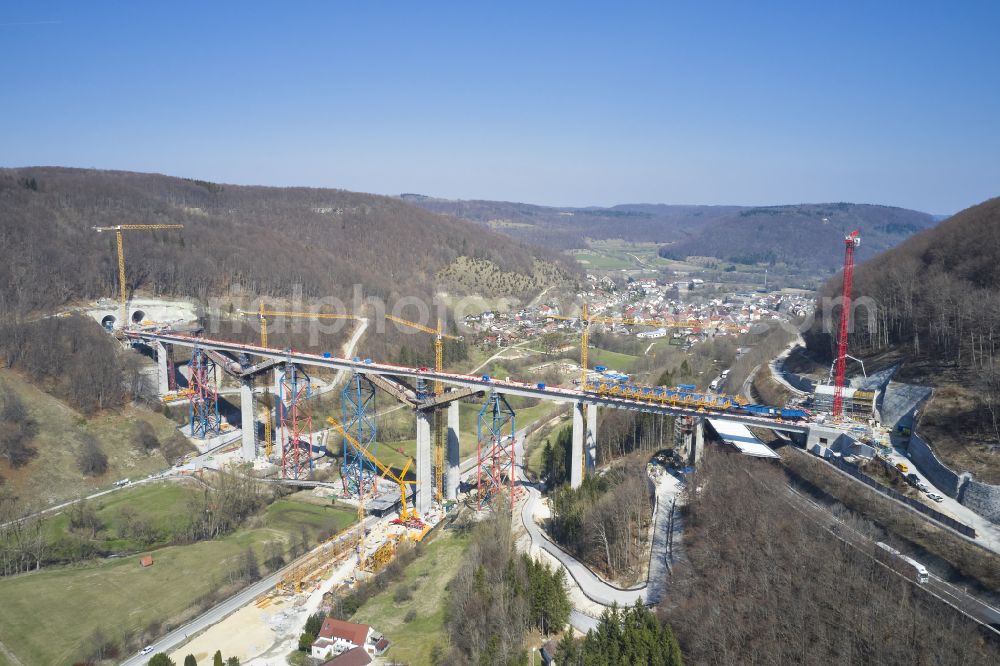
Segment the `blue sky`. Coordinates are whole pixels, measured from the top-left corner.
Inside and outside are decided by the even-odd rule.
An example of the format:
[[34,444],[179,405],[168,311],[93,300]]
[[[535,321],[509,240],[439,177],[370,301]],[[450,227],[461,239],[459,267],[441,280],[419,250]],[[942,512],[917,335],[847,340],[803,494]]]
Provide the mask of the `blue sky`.
[[657,2],[651,3],[437,2],[49,2],[0,3],[0,166],[59,165],[151,171],[228,183],[325,186],[388,194],[415,192],[445,197],[499,199],[574,206],[635,202],[751,204],[839,201],[882,203],[947,214],[1000,193],[1000,2]]

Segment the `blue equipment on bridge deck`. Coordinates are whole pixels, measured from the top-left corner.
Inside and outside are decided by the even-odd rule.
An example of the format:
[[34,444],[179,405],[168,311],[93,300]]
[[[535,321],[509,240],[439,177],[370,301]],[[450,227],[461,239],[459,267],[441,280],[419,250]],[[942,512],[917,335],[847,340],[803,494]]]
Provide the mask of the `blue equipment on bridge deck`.
[[375,496],[378,473],[370,457],[376,456],[377,434],[375,401],[376,389],[372,381],[365,374],[353,373],[350,380],[342,391],[342,421],[345,433],[349,433],[359,445],[372,455],[366,456],[349,442],[348,437],[343,437],[343,465],[341,469],[342,479],[345,495],[360,496],[361,492],[370,497]]
[[515,413],[503,395],[492,390],[485,404],[479,412],[477,430],[477,510],[481,510],[485,503],[492,503],[496,497],[506,491],[509,495],[512,509],[514,503],[516,426]]
[[282,478],[300,479],[305,477],[313,467],[312,425],[311,410],[311,381],[307,373],[288,361],[283,367],[279,388],[278,404],[279,410]]
[[203,350],[196,346],[192,351],[192,355],[189,365],[189,419],[191,436],[203,439],[216,436],[220,433],[221,421],[218,408],[216,364],[205,354]]

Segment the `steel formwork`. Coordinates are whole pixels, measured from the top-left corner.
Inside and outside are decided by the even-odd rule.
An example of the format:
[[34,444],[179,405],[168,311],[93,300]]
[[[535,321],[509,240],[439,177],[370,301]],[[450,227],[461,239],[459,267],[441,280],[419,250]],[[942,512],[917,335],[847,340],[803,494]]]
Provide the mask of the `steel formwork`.
[[514,501],[515,468],[515,438],[516,432],[515,413],[502,394],[492,391],[479,413],[477,429],[477,510],[481,510],[484,503],[492,503],[495,498],[504,491],[508,492],[512,509]]
[[281,462],[282,478],[302,479],[313,466],[312,446],[311,381],[308,375],[292,363],[285,363],[279,384],[278,404],[279,408],[279,434],[281,445]]
[[[342,392],[342,420],[344,432],[351,435],[357,443],[372,455],[376,455],[377,442],[376,438],[375,403],[376,387],[366,375],[354,373]],[[347,436],[343,437],[343,461],[341,472],[345,495],[360,496],[362,492],[367,495],[377,492],[377,473],[374,463],[352,444],[348,440]]]
[[218,408],[217,381],[217,370],[216,365],[200,348],[194,347],[189,365],[189,420],[191,437],[203,438],[217,436],[220,432],[221,421]]

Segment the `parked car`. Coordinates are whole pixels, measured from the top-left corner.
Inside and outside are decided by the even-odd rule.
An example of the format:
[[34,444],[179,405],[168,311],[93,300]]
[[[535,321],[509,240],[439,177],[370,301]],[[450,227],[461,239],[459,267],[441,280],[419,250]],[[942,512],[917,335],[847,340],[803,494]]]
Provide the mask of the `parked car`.
[[929,495],[933,501],[937,502],[938,503],[942,502],[944,498],[941,496],[936,494],[932,496]]

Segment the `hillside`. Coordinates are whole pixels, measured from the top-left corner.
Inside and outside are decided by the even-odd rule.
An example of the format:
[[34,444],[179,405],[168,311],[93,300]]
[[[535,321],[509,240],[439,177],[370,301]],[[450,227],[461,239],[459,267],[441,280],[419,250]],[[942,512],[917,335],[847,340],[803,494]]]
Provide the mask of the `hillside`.
[[[931,439],[937,452],[953,467],[974,472],[980,479],[1000,483],[1000,339],[1000,200],[995,198],[963,211],[856,268],[854,280],[854,298],[868,297],[868,306],[854,309],[855,325],[850,341],[851,353],[879,366],[901,364],[897,378],[938,388],[924,412],[920,431]],[[807,339],[813,352],[830,359],[833,337],[817,322]],[[829,279],[820,297],[837,296],[841,291],[841,277]]]
[[821,269],[834,270],[841,266],[843,251],[842,236],[854,229],[861,229],[864,239],[857,258],[864,260],[896,245],[908,237],[935,224],[932,216],[914,211],[899,208],[861,204],[835,203],[749,208],[718,218],[703,226],[697,235],[665,246],[661,250],[661,256],[680,258],[688,256],[712,256],[739,263],[783,263],[796,266],[809,264]]
[[522,275],[537,274],[536,256],[544,262],[558,262],[561,273],[572,269],[567,261],[456,218],[434,214],[394,198],[329,189],[235,186],[143,173],[43,167],[0,170],[0,311],[45,311],[79,299],[107,296],[118,291],[113,234],[96,234],[90,227],[143,223],[184,223],[183,232],[130,233],[126,243],[127,282],[131,291],[201,298],[238,289],[245,293],[288,298],[298,284],[305,297],[348,297],[357,283],[368,293],[389,299],[401,295],[429,295],[437,288],[437,275],[464,256],[489,261],[501,272]]
[[555,249],[583,248],[587,239],[622,239],[627,241],[662,243],[661,256],[680,259],[690,256],[706,256],[739,263],[772,262],[799,266],[809,264],[826,271],[835,270],[841,262],[840,239],[844,232],[860,227],[866,238],[860,254],[861,258],[869,258],[935,223],[932,216],[912,210],[863,204],[808,204],[766,207],[724,206],[685,206],[658,204],[628,204],[605,208],[557,208],[508,202],[445,200],[407,193],[402,199],[429,210],[464,218],[516,238]]

